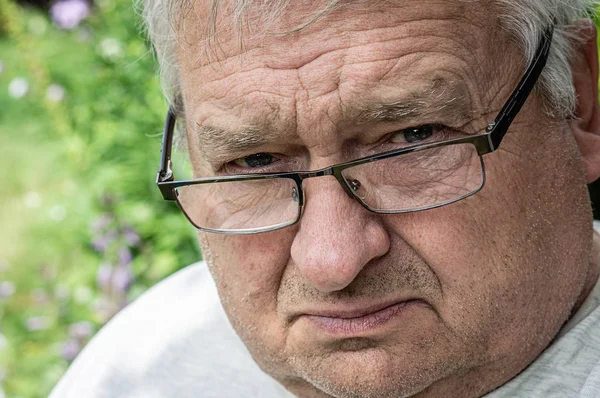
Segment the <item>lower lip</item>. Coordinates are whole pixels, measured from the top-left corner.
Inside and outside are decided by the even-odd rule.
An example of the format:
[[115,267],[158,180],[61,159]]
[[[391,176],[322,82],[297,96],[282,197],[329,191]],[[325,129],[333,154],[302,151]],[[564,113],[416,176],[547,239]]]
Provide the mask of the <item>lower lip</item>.
[[412,300],[392,305],[381,310],[355,318],[347,318],[306,315],[305,317],[320,328],[332,334],[342,334],[346,335],[359,333],[372,330],[382,326],[395,317],[409,308],[419,304],[419,300]]

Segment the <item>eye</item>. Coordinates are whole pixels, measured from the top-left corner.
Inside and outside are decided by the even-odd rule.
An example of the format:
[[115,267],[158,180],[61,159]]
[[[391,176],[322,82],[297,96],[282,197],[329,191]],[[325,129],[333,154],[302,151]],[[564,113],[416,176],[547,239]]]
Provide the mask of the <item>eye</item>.
[[256,153],[258,154],[253,154],[245,157],[236,159],[232,162],[237,166],[245,168],[258,168],[267,166],[271,164],[277,160],[273,155],[266,153]]
[[434,124],[428,124],[416,127],[413,127],[396,132],[392,138],[392,142],[398,143],[402,142],[411,143],[415,143],[420,142],[426,140],[441,130],[441,126]]

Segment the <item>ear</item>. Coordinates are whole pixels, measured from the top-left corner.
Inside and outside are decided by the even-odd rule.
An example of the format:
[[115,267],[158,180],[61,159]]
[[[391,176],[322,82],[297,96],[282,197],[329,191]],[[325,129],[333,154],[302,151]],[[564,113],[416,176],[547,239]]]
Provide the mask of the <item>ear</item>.
[[570,126],[584,160],[588,183],[592,182],[600,177],[600,111],[598,103],[598,54],[597,31],[596,26],[590,21],[582,21],[575,29],[578,36],[585,41],[577,46],[572,63],[572,71],[574,86],[577,94],[578,102],[575,118],[570,121]]

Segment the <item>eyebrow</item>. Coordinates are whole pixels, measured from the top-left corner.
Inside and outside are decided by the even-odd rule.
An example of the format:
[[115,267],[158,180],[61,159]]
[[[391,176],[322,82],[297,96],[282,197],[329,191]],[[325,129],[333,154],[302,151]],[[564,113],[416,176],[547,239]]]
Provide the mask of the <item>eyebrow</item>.
[[[440,119],[431,122],[438,122],[449,120],[458,124],[468,118],[470,106],[470,99],[466,86],[462,84],[455,84],[444,79],[434,79],[426,88],[399,99],[364,103],[359,106],[346,105],[342,110],[344,119],[353,121],[358,124],[392,123],[403,124],[417,123],[425,117],[435,117]],[[197,147],[203,156],[213,161],[224,160],[233,154],[249,152],[256,148],[260,148],[281,138],[280,134],[270,129],[251,126],[244,126],[240,128],[230,129],[196,123],[194,131]]]
[[232,153],[244,153],[273,142],[279,136],[269,130],[265,130],[255,127],[248,126],[232,130],[206,125],[201,125],[196,123],[194,132],[196,140],[197,146],[203,156],[211,160],[217,161],[227,158]]
[[349,109],[346,116],[351,120],[356,120],[357,123],[383,123],[387,122],[406,123],[428,116],[435,116],[456,122],[468,118],[470,106],[470,98],[466,85],[448,81],[444,79],[438,78],[432,80],[429,86],[417,92],[412,93],[400,100],[380,101],[368,103],[360,109]]

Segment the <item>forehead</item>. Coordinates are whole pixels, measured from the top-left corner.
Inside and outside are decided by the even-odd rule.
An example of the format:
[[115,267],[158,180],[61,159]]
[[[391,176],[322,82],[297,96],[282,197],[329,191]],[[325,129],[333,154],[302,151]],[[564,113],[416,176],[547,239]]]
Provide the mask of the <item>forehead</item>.
[[[189,66],[201,66],[218,63],[243,54],[263,57],[275,66],[292,68],[301,66],[320,54],[340,46],[340,41],[358,38],[355,33],[371,31],[371,35],[365,35],[354,45],[367,44],[374,38],[383,40],[394,31],[389,28],[405,28],[404,37],[426,33],[442,36],[451,36],[464,45],[472,35],[469,26],[481,28],[479,32],[488,30],[492,33],[496,12],[491,1],[479,0],[413,0],[359,1],[353,0],[273,1],[268,4],[284,3],[285,7],[265,6],[263,2],[248,0],[193,0],[182,14],[181,23],[176,23],[178,58],[189,62]],[[447,21],[445,26],[439,25]]]
[[[187,14],[180,30],[177,51],[182,88],[188,119],[200,125],[210,119],[219,119],[217,125],[228,127],[244,119],[246,124],[269,123],[274,118],[291,119],[301,117],[302,111],[329,115],[329,119],[360,113],[352,112],[355,102],[393,101],[419,93],[443,92],[445,88],[456,90],[475,104],[485,102],[484,96],[496,91],[490,90],[491,72],[485,65],[490,63],[494,29],[494,13],[485,1],[444,1],[446,0],[348,2],[298,32],[289,32],[311,19],[321,2],[292,2],[277,20],[267,21],[258,9],[250,9],[239,33],[231,15],[231,2],[216,17],[217,35],[211,39],[205,35],[210,5],[208,0],[198,0]],[[339,97],[339,101],[330,101],[332,95]]]

